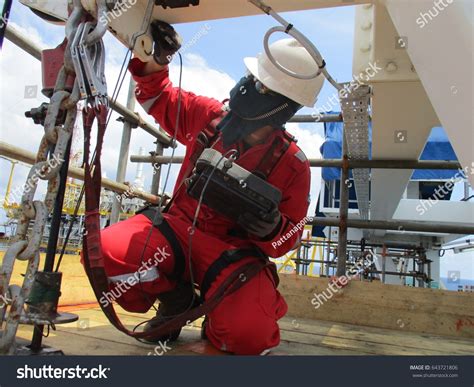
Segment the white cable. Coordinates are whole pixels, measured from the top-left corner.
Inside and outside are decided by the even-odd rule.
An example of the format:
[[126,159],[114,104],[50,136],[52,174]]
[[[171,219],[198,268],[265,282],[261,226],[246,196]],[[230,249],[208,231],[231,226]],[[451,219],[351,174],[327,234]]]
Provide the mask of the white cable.
[[[341,90],[343,87],[333,79],[326,69],[326,64],[319,51],[311,41],[290,23],[283,18],[270,7],[259,0],[247,0],[267,14],[271,16],[283,26],[276,26],[269,29],[264,36],[264,49],[269,59],[279,70],[288,75],[298,79],[306,79],[306,80],[315,78],[322,73],[326,78],[337,90]],[[269,46],[269,40],[271,35],[276,32],[280,32],[285,33],[291,36],[303,46],[315,61],[318,68],[313,74],[298,74],[287,68],[278,62],[271,53]]]

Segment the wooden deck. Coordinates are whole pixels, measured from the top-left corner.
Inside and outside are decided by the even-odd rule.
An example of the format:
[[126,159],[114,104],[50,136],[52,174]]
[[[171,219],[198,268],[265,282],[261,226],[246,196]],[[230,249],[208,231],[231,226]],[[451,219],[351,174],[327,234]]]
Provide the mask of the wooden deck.
[[[301,355],[472,355],[474,351],[474,339],[454,338],[400,331],[305,319],[297,319],[286,317],[280,320],[281,336],[281,345],[270,354]],[[50,336],[44,339],[45,344],[62,350],[67,355],[157,355],[161,353],[160,347],[154,353],[154,346],[141,343],[121,333],[110,325],[98,306],[91,304],[62,309],[79,315],[79,322],[58,326],[56,331],[51,331]],[[170,349],[164,355],[224,355],[224,353],[216,349],[206,341],[200,341],[200,319],[191,326],[186,326],[177,342],[169,344]],[[145,315],[134,315],[122,310],[118,313],[129,328],[153,316],[151,312]],[[21,326],[17,336],[26,339],[31,339],[31,327]]]
[[[270,354],[308,355],[474,355],[474,293],[464,294],[436,290],[407,288],[397,286],[353,281],[317,311],[310,303],[314,293],[321,293],[327,286],[327,279],[281,275],[280,289],[289,305],[289,315],[280,321],[281,345]],[[45,344],[60,350],[69,355],[156,355],[153,345],[141,343],[116,330],[108,321],[97,304],[78,256],[66,256],[61,266],[63,272],[62,295],[60,299],[60,310],[78,314],[80,321],[59,326],[44,340]],[[177,342],[170,344],[166,355],[225,355],[205,341],[200,340],[201,321],[197,320],[192,326],[186,326]],[[152,317],[153,310],[146,314],[131,314],[117,307],[121,319],[130,328]],[[25,262],[17,262],[12,282],[20,285],[25,268]],[[32,327],[24,325],[19,328],[18,337],[31,341]],[[3,255],[0,251],[0,262]]]

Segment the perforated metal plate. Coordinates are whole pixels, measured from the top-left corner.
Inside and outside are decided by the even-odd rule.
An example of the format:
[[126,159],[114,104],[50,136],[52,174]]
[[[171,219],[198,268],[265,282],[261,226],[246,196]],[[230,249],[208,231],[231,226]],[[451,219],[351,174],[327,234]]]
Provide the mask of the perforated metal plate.
[[[344,123],[344,131],[347,143],[347,151],[349,159],[362,160],[367,160],[369,157],[369,133],[368,129],[369,119],[369,107],[371,91],[369,86],[365,85],[349,92],[345,97],[341,96],[341,106]],[[359,213],[361,219],[369,220],[369,207],[370,169],[354,169],[352,170],[357,197]]]

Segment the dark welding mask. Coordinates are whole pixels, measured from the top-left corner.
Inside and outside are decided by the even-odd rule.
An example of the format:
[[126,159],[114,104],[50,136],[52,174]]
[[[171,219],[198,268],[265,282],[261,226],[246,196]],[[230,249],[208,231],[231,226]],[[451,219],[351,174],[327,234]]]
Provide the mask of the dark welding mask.
[[230,92],[229,108],[229,112],[216,127],[221,131],[223,140],[224,146],[228,147],[260,128],[269,125],[276,128],[282,128],[285,123],[301,108],[301,105],[282,95],[274,92],[268,89],[260,82],[250,74],[242,78],[234,87]]

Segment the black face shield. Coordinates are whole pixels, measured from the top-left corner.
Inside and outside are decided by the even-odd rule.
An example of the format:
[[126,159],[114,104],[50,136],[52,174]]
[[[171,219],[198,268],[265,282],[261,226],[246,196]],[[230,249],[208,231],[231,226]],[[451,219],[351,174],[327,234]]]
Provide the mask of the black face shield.
[[285,123],[301,108],[301,105],[282,95],[271,91],[265,88],[258,80],[254,79],[252,75],[248,75],[240,80],[230,92],[229,108],[229,112],[225,118],[217,125],[217,129],[222,131],[224,147],[227,147],[252,133],[258,129],[268,125],[278,128],[282,128]]

